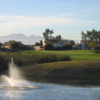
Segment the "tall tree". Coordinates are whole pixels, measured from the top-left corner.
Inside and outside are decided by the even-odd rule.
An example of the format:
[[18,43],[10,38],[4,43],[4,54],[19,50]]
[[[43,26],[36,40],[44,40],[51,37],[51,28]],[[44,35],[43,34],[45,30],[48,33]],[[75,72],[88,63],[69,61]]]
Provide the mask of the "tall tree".
[[45,45],[48,44],[56,43],[61,42],[61,35],[58,35],[54,37],[54,36],[51,35],[54,33],[53,29],[51,30],[47,28],[45,31],[44,33],[43,31],[43,34]]
[[81,33],[82,37],[82,41],[86,41],[86,34],[82,31]]
[[53,30],[51,30],[47,28],[45,31],[44,33],[43,31],[44,40],[45,38],[45,43],[48,44],[52,38]]
[[88,46],[92,48],[95,48],[96,46],[96,42],[92,40],[90,42],[89,40]]
[[[94,29],[91,31],[87,31],[85,34],[82,30],[81,34],[82,36],[82,41],[88,42],[86,43],[92,44],[96,43],[96,46],[100,45],[100,31],[98,31]],[[90,42],[91,43],[89,43],[89,42]]]
[[57,42],[60,42],[61,40],[61,35],[57,35],[55,38],[56,43]]
[[52,34],[54,33],[53,30],[53,28],[50,32],[50,39],[52,39]]
[[0,43],[0,49],[2,47],[2,43]]

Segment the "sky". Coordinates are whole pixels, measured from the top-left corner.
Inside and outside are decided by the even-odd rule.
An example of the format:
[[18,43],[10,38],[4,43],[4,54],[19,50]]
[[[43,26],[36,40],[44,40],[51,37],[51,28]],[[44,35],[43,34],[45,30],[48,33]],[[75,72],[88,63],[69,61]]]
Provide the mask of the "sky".
[[81,40],[81,31],[87,32],[85,31],[94,29],[99,30],[100,30],[100,0],[0,0],[0,36],[6,36],[6,35],[19,33],[24,34],[28,36],[31,35],[35,35],[42,36],[46,28],[53,29],[54,31],[54,35],[59,35],[59,34],[65,39]]

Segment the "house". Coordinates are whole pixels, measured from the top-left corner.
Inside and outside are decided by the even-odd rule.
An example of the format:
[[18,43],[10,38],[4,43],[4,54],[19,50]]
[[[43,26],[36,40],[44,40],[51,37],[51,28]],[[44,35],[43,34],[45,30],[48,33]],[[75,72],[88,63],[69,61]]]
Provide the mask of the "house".
[[[68,44],[69,40],[62,39],[61,41],[57,43],[53,43],[53,45],[58,47],[59,46],[60,46]],[[43,48],[46,44],[45,43],[45,40],[42,40],[43,44]],[[50,44],[52,44],[51,42]]]
[[86,41],[82,41],[82,39],[80,42],[82,50],[86,50],[90,49],[87,42]]
[[73,49],[77,49],[88,50],[90,49],[88,46],[87,42],[83,41],[80,41],[80,43],[78,43],[74,45],[73,44]]
[[71,47],[75,50],[83,49],[82,48],[82,44],[79,43],[74,45]]
[[60,43],[56,43],[52,44],[53,46],[53,47],[57,48],[55,47],[60,47],[64,46]]
[[5,42],[2,46],[2,48],[5,48],[10,49],[11,47],[11,43],[9,42]]
[[37,50],[43,50],[43,46],[34,46],[34,49]]

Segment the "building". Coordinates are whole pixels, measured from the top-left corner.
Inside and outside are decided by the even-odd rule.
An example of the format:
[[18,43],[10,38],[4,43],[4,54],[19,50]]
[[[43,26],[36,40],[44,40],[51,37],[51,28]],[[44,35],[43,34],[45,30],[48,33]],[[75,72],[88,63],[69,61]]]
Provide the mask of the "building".
[[90,49],[87,42],[86,41],[82,41],[82,39],[80,42],[82,50],[86,50]]
[[9,42],[5,42],[2,46],[2,48],[5,48],[10,49],[11,47],[11,43]]
[[74,45],[71,47],[75,50],[79,50],[82,49],[82,45],[79,43]]
[[34,46],[34,49],[37,50],[43,50],[43,46]]
[[60,43],[56,43],[52,44],[53,46],[53,47],[57,48],[55,47],[60,47],[64,46]]
[[[59,45],[57,46],[67,45],[69,41],[69,40],[62,39],[61,42],[55,43],[49,43],[55,46],[56,46]],[[43,44],[43,48],[46,44],[45,43],[45,40],[42,40]]]

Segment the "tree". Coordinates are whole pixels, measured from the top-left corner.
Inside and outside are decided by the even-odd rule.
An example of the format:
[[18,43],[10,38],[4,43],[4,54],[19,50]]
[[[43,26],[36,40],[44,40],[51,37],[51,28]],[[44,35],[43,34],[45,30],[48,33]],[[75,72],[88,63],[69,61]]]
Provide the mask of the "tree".
[[0,43],[0,49],[2,47],[2,43]]
[[45,38],[45,43],[48,44],[52,38],[52,34],[54,33],[53,30],[51,30],[47,28],[45,31],[44,33],[43,31],[44,40]]
[[70,45],[65,45],[65,47],[64,45],[62,49],[65,50],[72,50],[72,46]]
[[11,44],[11,48],[14,49],[22,49],[22,43],[20,42],[15,42]]
[[52,29],[49,34],[50,34],[50,39],[52,39],[52,34],[54,33],[53,30],[54,29]]
[[90,42],[89,40],[88,46],[92,48],[95,48],[96,46],[96,42],[92,40]]
[[72,46],[76,44],[75,43],[73,40],[70,40],[68,44]]
[[18,41],[12,40],[8,41],[12,44],[12,43],[16,43]]
[[42,46],[43,44],[42,40],[39,41],[41,42],[37,42],[36,41],[35,46]]
[[43,41],[41,39],[40,41],[40,45],[43,45]]
[[37,42],[36,41],[35,46],[40,46],[40,44],[41,43]]
[[61,41],[61,35],[55,36],[57,37],[52,36],[53,32],[54,33],[53,29],[51,30],[47,28],[45,31],[44,33],[43,31],[43,35],[45,42],[45,44],[56,43]]
[[57,42],[60,42],[61,40],[61,35],[57,35],[55,38],[56,43]]
[[86,34],[82,31],[81,33],[82,37],[82,41],[86,41]]
[[90,45],[92,43],[93,45],[93,42],[96,43],[96,46],[99,46],[100,42],[100,31],[98,31],[94,29],[90,31],[87,31],[85,34],[82,30],[81,34],[82,36],[82,41],[89,43],[90,41]]

